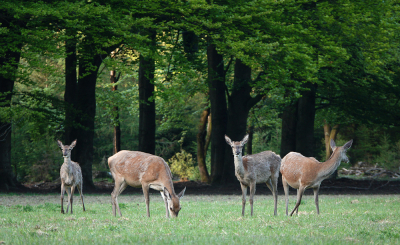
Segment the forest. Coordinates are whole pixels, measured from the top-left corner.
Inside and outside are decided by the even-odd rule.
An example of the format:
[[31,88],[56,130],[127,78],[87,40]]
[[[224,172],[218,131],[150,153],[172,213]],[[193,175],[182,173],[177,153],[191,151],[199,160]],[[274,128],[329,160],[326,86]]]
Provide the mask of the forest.
[[352,139],[354,143],[348,154],[351,166],[361,162],[400,172],[400,2],[395,0],[334,0],[130,0],[122,1],[90,0],[40,1],[2,0],[0,6],[0,191],[20,188],[22,183],[57,180],[63,160],[56,139],[68,145],[77,138],[77,144],[72,153],[72,160],[78,162],[82,169],[84,188],[94,188],[93,172],[108,171],[107,158],[121,150],[144,151],[164,158],[176,178],[206,182],[214,185],[236,182],[231,148],[224,140],[225,135],[238,142],[249,133],[245,154],[271,150],[283,157],[292,150],[324,162],[332,153],[329,144],[332,138],[339,146]]

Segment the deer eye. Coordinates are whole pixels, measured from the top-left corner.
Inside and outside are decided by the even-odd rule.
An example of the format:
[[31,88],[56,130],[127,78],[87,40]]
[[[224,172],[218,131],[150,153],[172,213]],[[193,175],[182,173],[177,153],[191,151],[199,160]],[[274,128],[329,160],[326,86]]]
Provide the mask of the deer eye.
[[172,207],[170,207],[170,210],[173,211]]

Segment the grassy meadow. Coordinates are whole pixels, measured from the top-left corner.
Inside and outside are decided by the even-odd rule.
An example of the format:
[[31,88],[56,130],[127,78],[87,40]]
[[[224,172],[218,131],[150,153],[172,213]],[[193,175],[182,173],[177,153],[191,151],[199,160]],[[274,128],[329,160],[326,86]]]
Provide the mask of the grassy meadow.
[[[304,195],[298,216],[288,217],[285,214],[284,195],[279,195],[278,216],[273,217],[273,200],[271,195],[255,195],[254,216],[250,217],[250,207],[247,201],[245,217],[241,217],[241,195],[186,195],[181,201],[182,209],[177,219],[166,219],[165,214],[165,206],[159,194],[152,194],[150,198],[151,217],[147,218],[143,195],[121,195],[119,201],[123,217],[112,217],[110,195],[85,195],[86,212],[82,212],[82,206],[78,195],[74,195],[74,214],[60,214],[60,196],[55,194],[44,195],[34,194],[0,194],[0,244],[131,244],[135,243],[146,244],[354,244],[400,244],[400,195],[362,195],[358,196],[344,195],[320,195],[320,216],[316,215],[314,200],[312,195]],[[294,207],[296,196],[291,196],[289,209]]]

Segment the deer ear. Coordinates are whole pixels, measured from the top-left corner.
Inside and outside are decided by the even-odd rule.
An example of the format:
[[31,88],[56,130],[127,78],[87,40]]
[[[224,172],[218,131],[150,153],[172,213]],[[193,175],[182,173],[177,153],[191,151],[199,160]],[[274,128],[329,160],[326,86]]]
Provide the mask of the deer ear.
[[171,199],[171,196],[169,192],[165,186],[164,188],[164,196],[168,198],[166,199]]
[[72,149],[76,146],[77,140],[76,138],[71,144],[69,148]]
[[249,136],[247,133],[242,140],[241,143],[243,145],[247,143],[248,141]]
[[232,143],[231,139],[226,135],[225,134],[225,139],[228,145],[231,145]]
[[58,146],[62,149],[63,149],[63,145],[61,141],[59,140],[57,140]]
[[352,146],[353,140],[352,138],[351,140],[344,144],[346,145],[343,145],[343,147],[346,151],[347,150]]
[[179,198],[180,200],[184,195],[186,188],[186,187],[177,195]]
[[333,139],[331,139],[330,144],[332,151],[334,151],[336,147],[336,145]]

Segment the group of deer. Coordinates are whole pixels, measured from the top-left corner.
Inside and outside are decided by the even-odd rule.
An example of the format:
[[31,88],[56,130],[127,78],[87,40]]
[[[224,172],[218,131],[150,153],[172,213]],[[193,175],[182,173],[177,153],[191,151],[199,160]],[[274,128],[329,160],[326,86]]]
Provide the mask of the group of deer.
[[[304,191],[309,188],[313,188],[317,213],[319,214],[318,192],[321,182],[332,174],[338,167],[342,161],[349,162],[345,152],[352,146],[352,140],[340,147],[336,147],[335,142],[331,139],[332,156],[325,162],[320,162],[312,157],[307,157],[295,152],[290,152],[281,160],[280,156],[271,151],[265,151],[257,154],[242,156],[242,150],[248,139],[248,134],[240,141],[233,141],[226,135],[225,140],[232,148],[234,158],[235,174],[240,183],[242,191],[242,216],[244,216],[247,190],[250,186],[250,197],[251,215],[253,215],[253,200],[257,183],[265,183],[272,192],[274,200],[274,215],[277,215],[277,188],[279,171],[282,175],[282,183],[284,188],[286,204],[286,215],[288,215],[288,204],[289,186],[297,190],[297,201],[294,209],[290,214],[297,213]],[[180,201],[185,192],[186,188],[177,195],[174,190],[171,171],[166,162],[160,157],[143,152],[123,150],[108,158],[108,164],[115,183],[114,189],[111,194],[113,213],[116,217],[116,209],[121,217],[122,215],[118,203],[118,196],[124,191],[127,186],[142,187],[146,204],[147,216],[150,217],[149,202],[149,189],[151,188],[160,192],[165,204],[166,212],[166,217],[177,217],[181,208]],[[65,190],[68,194],[67,214],[70,204],[72,209],[73,195],[75,187],[77,187],[81,198],[84,212],[85,208],[82,193],[82,175],[80,166],[75,162],[71,161],[71,151],[76,144],[76,140],[69,145],[64,145],[58,139],[58,144],[62,150],[64,162],[60,169],[61,183],[61,213],[64,213],[63,202]]]
[[[116,208],[120,216],[122,216],[118,203],[118,197],[125,189],[129,185],[135,187],[142,187],[145,198],[147,212],[147,216],[150,217],[149,204],[149,189],[151,188],[160,191],[162,197],[165,203],[166,211],[166,216],[177,217],[181,208],[180,203],[180,198],[183,197],[186,188],[177,195],[174,190],[172,179],[172,175],[169,167],[165,161],[160,157],[142,152],[136,151],[129,151],[123,150],[110,157],[108,163],[110,170],[115,181],[114,191],[111,193],[113,213],[116,217]],[[72,208],[74,190],[77,188],[80,194],[83,207],[83,211],[85,211],[84,202],[82,192],[82,172],[79,164],[71,160],[71,152],[76,144],[76,140],[69,145],[65,145],[58,140],[58,144],[62,151],[64,162],[61,167],[60,171],[61,187],[61,213],[64,213],[63,203],[65,191],[68,193],[68,203],[66,213],[71,205],[71,213],[73,213]]]
[[312,157],[306,157],[296,152],[290,152],[281,160],[280,156],[271,151],[266,151],[252,155],[242,156],[242,152],[243,146],[248,142],[248,134],[240,141],[233,141],[226,135],[225,140],[232,148],[234,158],[235,170],[235,174],[241,184],[242,192],[242,215],[244,216],[247,188],[250,187],[250,197],[251,215],[253,215],[253,200],[257,183],[266,183],[268,188],[271,190],[274,198],[274,215],[277,215],[277,187],[279,172],[282,174],[282,183],[284,188],[286,205],[286,215],[288,215],[288,205],[289,185],[293,188],[297,189],[297,201],[295,207],[290,214],[292,216],[294,212],[298,213],[298,208],[301,202],[302,196],[305,190],[312,187],[314,191],[314,196],[317,212],[319,214],[318,192],[322,181],[330,176],[338,167],[342,161],[348,162],[349,160],[346,155],[346,151],[352,146],[352,139],[340,147],[336,147],[335,141],[331,140],[330,144],[333,152],[330,158],[325,162],[320,162]]

